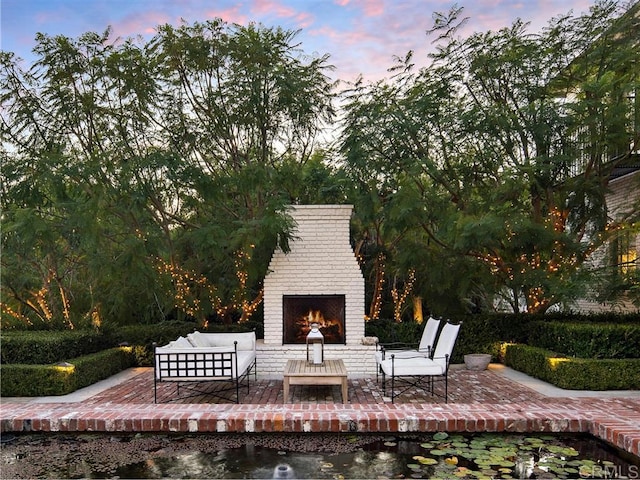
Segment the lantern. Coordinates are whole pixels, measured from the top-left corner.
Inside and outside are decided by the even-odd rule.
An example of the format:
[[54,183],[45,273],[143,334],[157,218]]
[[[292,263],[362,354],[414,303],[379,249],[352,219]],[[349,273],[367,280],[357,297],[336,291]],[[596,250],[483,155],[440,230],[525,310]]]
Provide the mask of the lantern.
[[311,323],[311,329],[306,338],[307,352],[307,362],[314,365],[321,365],[324,361],[324,337],[320,331],[317,323]]

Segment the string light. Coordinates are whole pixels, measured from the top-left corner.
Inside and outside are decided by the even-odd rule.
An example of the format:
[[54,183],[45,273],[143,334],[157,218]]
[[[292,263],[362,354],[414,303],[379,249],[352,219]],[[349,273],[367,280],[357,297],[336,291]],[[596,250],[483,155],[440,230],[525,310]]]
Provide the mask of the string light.
[[230,303],[225,305],[218,294],[215,286],[211,284],[205,276],[193,271],[188,271],[173,263],[169,263],[160,258],[156,257],[156,267],[159,272],[169,276],[174,286],[174,307],[184,312],[188,315],[199,319],[206,325],[206,313],[200,297],[200,292],[205,292],[213,309],[218,316],[225,317],[234,312],[241,311],[240,323],[248,321],[258,308],[263,299],[263,290],[261,289],[253,300],[249,301],[247,297],[247,284],[249,275],[245,266],[251,261],[254,245],[250,245],[248,250],[239,250],[234,253],[234,260],[235,274],[238,281],[238,287],[234,292]]
[[415,280],[415,270],[411,269],[409,272],[408,279],[404,284],[402,293],[399,293],[394,280],[394,285],[391,292],[392,297],[394,304],[394,318],[397,323],[401,322],[401,316],[402,308],[408,296],[412,290]]
[[382,303],[382,294],[385,278],[384,279],[385,269],[385,263],[386,257],[384,253],[380,252],[376,259],[376,276],[374,294],[370,310],[370,316],[365,318],[365,320],[378,319],[380,314]]

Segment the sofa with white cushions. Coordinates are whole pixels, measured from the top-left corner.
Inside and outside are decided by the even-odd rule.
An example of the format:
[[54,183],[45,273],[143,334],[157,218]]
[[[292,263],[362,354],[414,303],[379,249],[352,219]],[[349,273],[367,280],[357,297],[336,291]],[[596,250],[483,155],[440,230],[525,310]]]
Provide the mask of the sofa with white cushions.
[[[156,346],[154,352],[154,402],[157,402],[157,387],[159,382],[175,382],[177,386],[177,395],[179,396],[181,387],[190,389],[191,396],[202,395],[211,395],[233,401],[235,392],[235,402],[239,404],[240,386],[245,381],[249,392],[249,377],[252,372],[256,379],[256,339],[255,332],[228,333],[203,333],[196,331],[162,346]],[[224,382],[228,384],[215,389],[204,389],[204,382]]]

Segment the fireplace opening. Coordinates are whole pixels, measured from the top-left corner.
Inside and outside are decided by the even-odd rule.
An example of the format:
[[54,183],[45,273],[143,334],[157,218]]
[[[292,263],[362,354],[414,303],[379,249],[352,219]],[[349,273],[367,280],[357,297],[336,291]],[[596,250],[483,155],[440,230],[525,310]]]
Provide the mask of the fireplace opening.
[[312,323],[317,323],[323,336],[325,344],[345,344],[345,295],[283,295],[283,344],[305,344]]

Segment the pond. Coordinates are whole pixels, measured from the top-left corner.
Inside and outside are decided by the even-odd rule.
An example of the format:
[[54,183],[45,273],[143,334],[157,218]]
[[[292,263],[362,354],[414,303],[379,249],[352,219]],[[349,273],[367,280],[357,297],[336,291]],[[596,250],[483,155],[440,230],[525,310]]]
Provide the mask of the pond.
[[346,434],[134,434],[124,435],[88,434],[46,434],[2,435],[2,478],[199,478],[283,478],[350,479],[447,478],[454,479],[505,478],[640,478],[640,458],[618,450],[590,436],[572,435],[500,434],[485,433],[471,434],[447,434],[442,432],[433,434],[383,436]]

